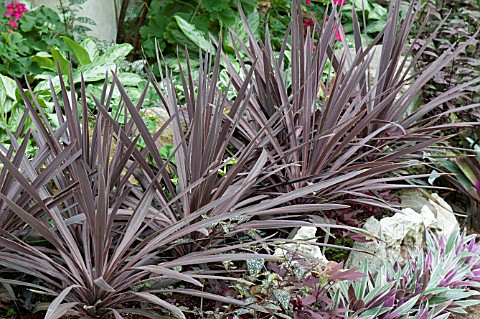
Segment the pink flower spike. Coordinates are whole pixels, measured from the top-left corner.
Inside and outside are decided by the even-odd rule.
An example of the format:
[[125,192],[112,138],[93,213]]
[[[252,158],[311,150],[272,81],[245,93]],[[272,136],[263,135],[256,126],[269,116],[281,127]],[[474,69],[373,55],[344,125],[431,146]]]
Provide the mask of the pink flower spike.
[[[337,32],[336,35],[336,40],[341,42],[342,40],[342,33],[346,33],[345,32],[343,26],[340,26],[340,27]],[[342,32],[340,30],[341,27]]]
[[343,6],[344,5],[347,3],[347,0],[333,0],[334,4],[337,5]]

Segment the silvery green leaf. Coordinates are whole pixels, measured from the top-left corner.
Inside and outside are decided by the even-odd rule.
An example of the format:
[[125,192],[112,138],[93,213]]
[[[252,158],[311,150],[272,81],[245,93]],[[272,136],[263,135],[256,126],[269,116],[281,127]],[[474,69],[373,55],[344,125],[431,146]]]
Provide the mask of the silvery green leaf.
[[287,309],[289,306],[291,298],[291,296],[290,292],[285,289],[275,289],[273,292],[274,297],[278,300],[283,307],[283,308]]
[[262,270],[264,266],[264,259],[260,258],[258,259],[247,259],[246,261],[248,270],[250,275],[253,276],[258,276]]

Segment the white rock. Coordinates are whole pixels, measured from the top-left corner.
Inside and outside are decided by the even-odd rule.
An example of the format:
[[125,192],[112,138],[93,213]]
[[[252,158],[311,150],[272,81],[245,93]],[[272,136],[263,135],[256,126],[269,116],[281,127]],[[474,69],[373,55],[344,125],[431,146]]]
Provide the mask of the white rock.
[[[387,259],[386,249],[386,245],[384,241],[370,241],[368,242],[355,242],[353,248],[359,250],[368,252],[373,254],[373,255],[357,251],[351,251],[345,265],[345,269],[357,268],[357,269],[361,267],[364,261],[366,261],[368,266],[369,271],[374,277]],[[380,222],[373,217],[369,217],[363,226],[364,230],[377,238],[381,238],[381,227]]]
[[321,265],[323,265],[329,262],[323,255],[319,246],[308,244],[308,242],[316,242],[315,234],[318,228],[314,227],[311,227],[305,226],[299,228],[296,234],[292,239],[300,241],[306,244],[292,243],[282,245],[290,249],[289,250],[278,248],[274,251],[274,256],[286,258],[291,258],[292,254],[294,254],[288,250],[295,251],[299,251],[306,254],[310,255],[315,258],[319,260]]
[[425,226],[426,227],[432,229],[437,229],[438,227],[438,223],[433,212],[432,211],[427,205],[424,205],[421,209],[420,215]]
[[441,234],[447,237],[449,237],[452,232],[460,228],[457,220],[450,205],[443,200],[438,194],[435,193],[431,196],[436,200],[434,201],[430,199],[430,203],[435,207],[436,213],[436,218],[438,226],[441,230]]
[[421,197],[415,202],[410,197],[409,202],[416,210],[409,208],[403,209],[401,213],[397,213],[393,216],[384,218],[378,221],[373,218],[368,219],[364,225],[363,229],[372,234],[384,240],[384,242],[355,243],[354,248],[368,251],[376,255],[373,257],[363,253],[352,251],[349,256],[346,265],[347,268],[359,268],[366,258],[373,276],[385,260],[397,261],[403,266],[407,260],[409,251],[413,251],[421,248],[424,244],[425,230],[429,229],[433,231],[437,231],[445,236],[449,236],[454,231],[460,227],[451,207],[437,194],[431,194],[436,201],[431,200],[428,202]]
[[421,215],[416,212],[413,209],[407,208],[402,210],[402,213],[396,213],[394,216],[385,218],[380,221],[382,238],[386,243],[386,255],[397,261],[402,265],[405,263],[408,257],[408,251],[420,248],[424,242],[425,223]]

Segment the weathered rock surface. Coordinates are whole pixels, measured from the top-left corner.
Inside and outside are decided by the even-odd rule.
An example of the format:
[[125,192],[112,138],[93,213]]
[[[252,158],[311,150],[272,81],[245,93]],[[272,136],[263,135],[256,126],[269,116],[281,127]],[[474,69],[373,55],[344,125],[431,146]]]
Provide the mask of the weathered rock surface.
[[300,241],[306,243],[290,243],[282,245],[288,249],[277,248],[274,253],[274,256],[285,258],[290,258],[294,254],[290,251],[298,251],[310,255],[315,258],[323,265],[327,264],[328,260],[323,255],[319,246],[308,244],[308,242],[316,242],[315,234],[318,228],[314,227],[311,227],[303,226],[305,227],[300,227],[295,235],[292,239]]
[[[377,271],[383,264],[387,257],[386,252],[386,246],[385,242],[372,241],[370,242],[356,242],[353,248],[358,249],[372,253],[373,254],[369,254],[358,252],[352,251],[344,267],[348,269],[353,268],[360,268],[365,259],[372,275],[376,275]],[[371,234],[381,239],[381,226],[379,221],[373,217],[370,217],[365,223],[363,228]]]
[[366,258],[373,275],[376,273],[384,261],[389,260],[399,262],[401,266],[406,262],[409,251],[414,251],[422,247],[424,243],[425,233],[426,229],[440,233],[448,237],[454,230],[459,228],[459,225],[451,207],[441,198],[437,194],[433,194],[431,199],[426,203],[424,198],[418,200],[424,205],[412,205],[416,209],[408,208],[403,209],[401,213],[397,213],[393,216],[384,218],[379,221],[372,217],[364,224],[364,230],[376,236],[385,242],[355,243],[354,248],[374,253],[374,257],[364,253],[352,251],[346,263],[346,268],[358,268]]
[[435,216],[438,222],[438,226],[441,230],[442,234],[447,237],[455,230],[459,229],[459,225],[457,220],[450,205],[443,200],[438,194],[435,193],[431,195],[436,201],[430,200],[431,205],[433,205],[436,211],[436,215]]

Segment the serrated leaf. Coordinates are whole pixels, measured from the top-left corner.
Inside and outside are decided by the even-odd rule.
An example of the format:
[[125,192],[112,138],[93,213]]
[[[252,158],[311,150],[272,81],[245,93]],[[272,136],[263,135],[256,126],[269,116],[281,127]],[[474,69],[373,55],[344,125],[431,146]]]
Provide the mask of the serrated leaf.
[[208,0],[203,0],[201,3],[202,7],[207,11],[210,13],[215,12],[219,12],[227,9],[228,10],[230,9],[228,1]]

